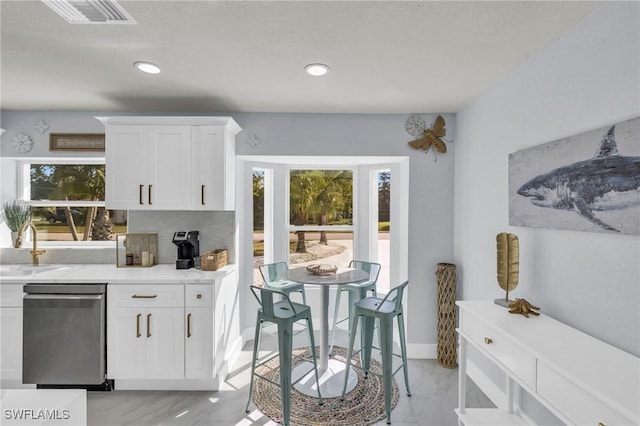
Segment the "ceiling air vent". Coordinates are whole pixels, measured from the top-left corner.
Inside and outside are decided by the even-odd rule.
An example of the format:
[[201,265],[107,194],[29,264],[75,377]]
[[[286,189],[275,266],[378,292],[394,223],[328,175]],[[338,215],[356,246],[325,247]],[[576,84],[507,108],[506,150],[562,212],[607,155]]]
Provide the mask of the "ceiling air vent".
[[114,24],[134,24],[136,23],[130,15],[114,0],[42,0],[42,2],[70,23],[79,24],[103,23]]

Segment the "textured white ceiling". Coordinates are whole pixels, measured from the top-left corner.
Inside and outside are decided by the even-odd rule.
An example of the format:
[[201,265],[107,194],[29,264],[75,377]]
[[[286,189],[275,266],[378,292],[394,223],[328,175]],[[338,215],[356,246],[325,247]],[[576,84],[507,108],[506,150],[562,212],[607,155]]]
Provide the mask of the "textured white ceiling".
[[[220,111],[364,113],[455,112],[555,40],[602,4],[597,2],[563,1],[439,1],[406,2],[400,1],[119,1],[138,25],[70,25],[39,1],[0,1],[1,27],[1,109],[163,111],[215,112]],[[332,71],[323,78],[312,78],[302,73],[305,65],[316,61],[328,64]],[[159,75],[144,75],[131,66],[137,60],[153,61],[163,69]]]

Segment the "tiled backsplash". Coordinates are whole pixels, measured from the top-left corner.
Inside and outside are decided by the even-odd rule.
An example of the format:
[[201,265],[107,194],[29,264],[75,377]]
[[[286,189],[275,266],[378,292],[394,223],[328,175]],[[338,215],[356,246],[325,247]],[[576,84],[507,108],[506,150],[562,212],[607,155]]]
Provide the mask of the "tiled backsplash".
[[172,242],[173,234],[178,231],[187,231],[198,230],[200,235],[200,253],[217,249],[229,249],[229,263],[235,263],[234,237],[235,233],[235,212],[219,211],[212,212],[208,211],[197,212],[191,211],[129,211],[128,222],[128,233],[158,233],[158,255],[159,263],[174,263],[177,257],[177,248]]
[[[212,212],[208,211],[197,212],[191,211],[129,211],[128,220],[128,233],[158,233],[158,262],[164,264],[174,264],[177,257],[177,248],[172,242],[173,232],[198,230],[200,234],[200,254],[215,249],[229,249],[229,263],[235,263],[235,212],[219,211]],[[41,263],[48,264],[115,264],[115,242],[113,247],[95,248],[61,248],[45,247],[46,253],[40,257]],[[21,249],[7,248],[0,249],[0,264],[23,264],[31,262],[30,249],[30,244],[24,244]]]

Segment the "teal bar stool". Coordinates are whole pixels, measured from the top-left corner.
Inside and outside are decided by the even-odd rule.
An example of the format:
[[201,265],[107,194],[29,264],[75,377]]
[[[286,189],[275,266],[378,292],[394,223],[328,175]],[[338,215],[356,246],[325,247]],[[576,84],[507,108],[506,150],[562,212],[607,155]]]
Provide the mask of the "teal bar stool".
[[[293,326],[295,322],[306,319],[311,347],[315,348],[311,312],[310,306],[292,302],[287,294],[283,292],[263,287],[251,286],[250,288],[260,307],[257,313],[256,328],[255,332],[249,397],[246,408],[248,414],[252,399],[254,380],[257,377],[267,381],[272,384],[280,387],[281,394],[283,425],[289,426],[291,391],[292,386],[307,375],[310,371],[314,370],[318,392],[319,405],[323,404],[320,387],[315,350],[311,350],[311,360],[301,357],[306,361],[312,361],[313,367],[296,381],[292,383],[292,359],[299,356],[293,355]],[[270,322],[276,324],[278,329],[278,353],[259,362],[259,349],[262,327],[264,322]],[[276,357],[279,356],[280,376],[280,383],[275,382],[264,376],[257,373],[256,369]],[[281,296],[282,300],[276,300],[275,294]]]
[[301,293],[303,304],[306,304],[306,297],[303,283],[301,283],[290,281],[287,278],[288,267],[286,262],[276,262],[274,263],[266,264],[259,266],[259,269],[264,281],[265,285],[269,288],[280,291],[289,295],[292,293],[297,292]]
[[[363,326],[364,344],[358,352],[362,352],[362,368],[367,378],[369,372],[375,323],[377,319],[380,332],[380,348],[382,356],[382,362],[384,389],[384,399],[387,425],[391,423],[391,392],[393,375],[401,368],[403,369],[407,395],[411,396],[409,385],[406,351],[406,343],[403,316],[403,309],[402,300],[404,289],[408,284],[408,281],[394,288],[382,299],[375,297],[368,297],[356,302],[346,365],[351,365],[356,332],[360,315],[363,317]],[[397,318],[401,351],[400,355],[393,353],[393,318]],[[346,368],[345,380],[341,397],[344,400],[350,368]],[[393,356],[401,357],[402,365],[393,371]]]
[[[338,285],[336,297],[330,343],[329,353],[331,353],[333,348],[337,325],[348,320],[348,330],[350,335],[351,325],[351,319],[353,318],[354,304],[367,296],[367,292],[370,291],[376,296],[376,284],[382,266],[378,263],[355,260],[351,260],[349,267],[361,270],[367,273],[369,276],[368,280],[358,283],[353,283]],[[347,317],[338,320],[338,316],[342,292],[348,292],[348,303],[349,309]]]

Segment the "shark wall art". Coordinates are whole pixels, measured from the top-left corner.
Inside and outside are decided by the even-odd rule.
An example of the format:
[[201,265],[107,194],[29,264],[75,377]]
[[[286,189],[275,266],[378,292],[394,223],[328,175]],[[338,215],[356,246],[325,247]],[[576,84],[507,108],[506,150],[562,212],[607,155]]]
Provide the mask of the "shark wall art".
[[509,159],[509,209],[510,225],[519,226],[640,235],[640,117],[510,154]]

